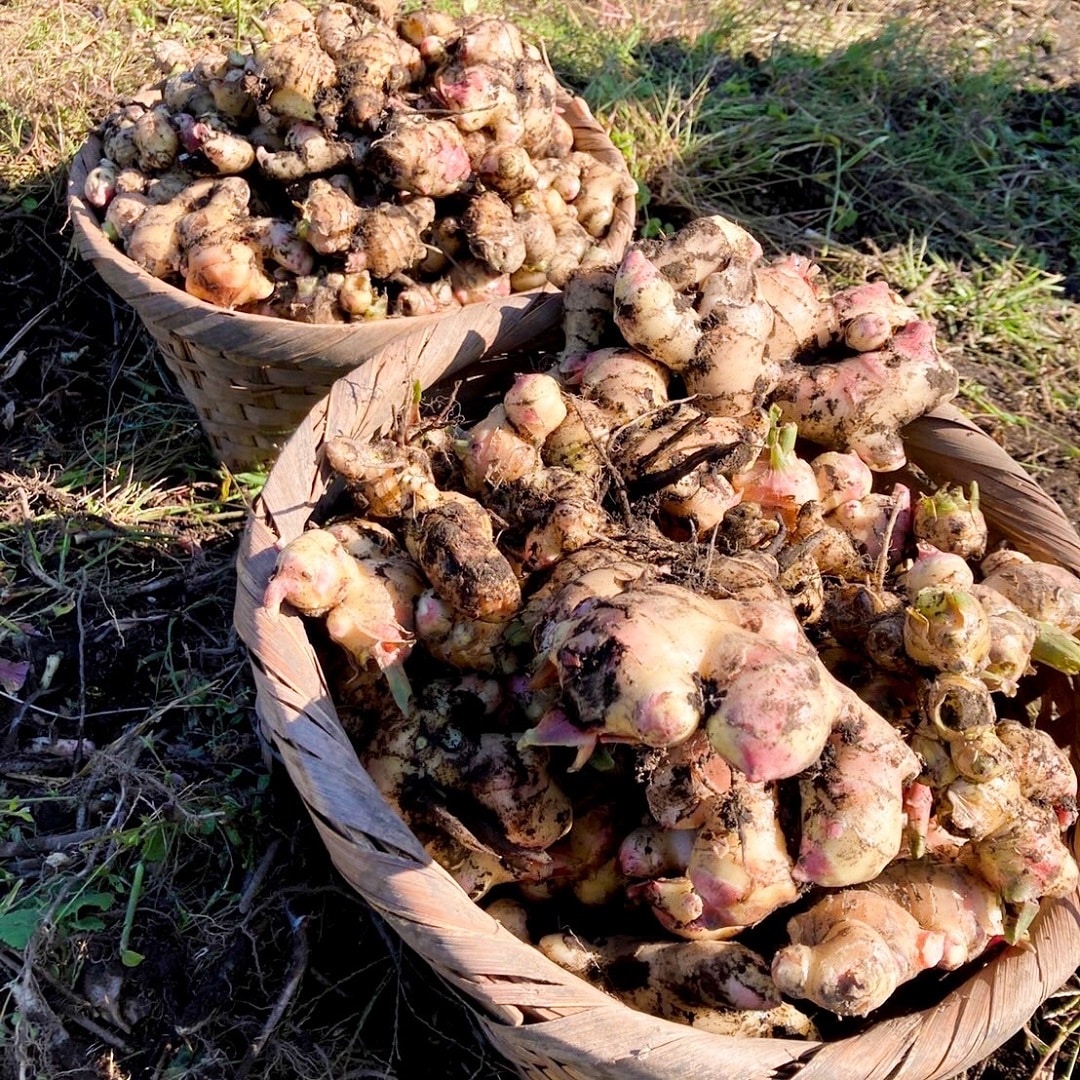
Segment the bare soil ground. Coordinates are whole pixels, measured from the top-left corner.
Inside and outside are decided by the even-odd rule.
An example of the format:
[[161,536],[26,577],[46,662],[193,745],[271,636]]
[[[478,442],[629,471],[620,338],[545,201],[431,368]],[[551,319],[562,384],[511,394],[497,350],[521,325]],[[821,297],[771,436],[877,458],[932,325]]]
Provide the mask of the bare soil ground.
[[[236,539],[246,509],[242,488],[223,479],[192,414],[134,314],[71,254],[60,185],[39,174],[23,188],[0,195],[0,548],[0,983],[0,1076],[74,1078],[327,1078],[431,1076],[492,1078],[512,1075],[485,1045],[471,1016],[338,881],[284,776],[265,761],[253,729],[251,676],[230,624]],[[957,346],[957,360],[965,377],[986,389],[978,420],[1037,475],[1075,521],[1080,521],[1080,467],[1062,448],[1080,444],[1080,418],[1050,401],[1043,387],[995,362],[994,354]],[[907,11],[947,41],[959,20],[978,19],[988,36],[1034,50],[1039,76],[1059,110],[1080,108],[1080,2],[1002,0],[976,5],[836,2],[837,19],[872,20]],[[589,5],[615,29],[636,18],[670,31],[694,23],[697,4],[664,5],[664,14],[606,1]],[[1030,1077],[1040,1056],[1023,1032],[967,1080]],[[1074,294],[1080,293],[1075,237],[1047,237],[1047,248]],[[1048,100],[1031,97],[1033,119],[1044,120]],[[123,965],[120,939],[141,961]],[[1054,378],[1080,380],[1074,370],[1054,372]],[[17,815],[19,808],[34,807],[33,823]]]

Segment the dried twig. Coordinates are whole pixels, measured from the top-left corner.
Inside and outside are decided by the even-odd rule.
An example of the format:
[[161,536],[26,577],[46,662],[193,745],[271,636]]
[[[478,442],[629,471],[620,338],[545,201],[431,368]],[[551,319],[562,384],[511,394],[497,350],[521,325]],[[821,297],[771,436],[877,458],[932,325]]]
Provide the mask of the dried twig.
[[707,463],[716,463],[722,472],[734,462],[745,446],[742,442],[728,444],[717,444],[701,448],[688,454],[676,464],[654,473],[647,473],[636,478],[632,485],[636,495],[659,490],[676,482],[695,470],[699,465]]
[[258,1035],[251,1044],[235,1075],[237,1080],[245,1080],[250,1075],[255,1062],[286,1012],[299,986],[308,964],[309,950],[306,925],[308,916],[295,917],[288,913],[293,935],[292,959],[285,983],[271,1012]]
[[243,915],[247,915],[250,910],[255,897],[266,878],[275,861],[282,842],[280,838],[275,838],[271,843],[255,868],[238,902],[238,912]]
[[12,858],[35,852],[57,852],[102,837],[105,831],[102,826],[68,833],[43,836],[30,837],[17,841],[10,841],[0,845],[0,859]]
[[[23,324],[15,334],[0,349],[0,360],[4,359],[11,350],[58,304],[56,300],[40,310]],[[14,370],[9,370],[3,374],[2,378],[7,378],[14,374]]]
[[890,515],[882,539],[882,549],[875,565],[873,582],[875,591],[880,594],[884,589],[884,584],[889,565],[889,556],[894,530],[901,511],[902,498],[895,485],[893,491],[893,503]]

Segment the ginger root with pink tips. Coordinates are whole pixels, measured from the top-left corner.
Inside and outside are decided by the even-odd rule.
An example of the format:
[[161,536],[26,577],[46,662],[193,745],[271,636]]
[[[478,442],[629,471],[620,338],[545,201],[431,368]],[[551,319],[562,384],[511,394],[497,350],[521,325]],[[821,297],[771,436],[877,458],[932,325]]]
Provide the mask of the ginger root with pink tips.
[[955,396],[959,386],[957,370],[937,352],[932,324],[915,320],[896,332],[882,349],[835,362],[808,367],[790,366],[781,377],[772,400],[781,407],[785,418],[798,424],[800,435],[831,449],[855,451],[874,471],[893,471],[903,466],[906,460],[900,429],[906,424]]
[[769,338],[770,348],[776,356],[786,359],[797,356],[805,350],[822,347],[828,342],[834,317],[832,309],[818,297],[819,267],[804,256],[791,254],[768,265],[756,268],[755,275],[759,294],[775,312],[775,322]]
[[818,658],[779,648],[760,633],[734,629],[721,636],[708,661],[704,676],[704,690],[708,700],[704,726],[712,746],[732,765],[753,781],[762,782],[795,776],[813,764],[821,754],[841,706],[840,687]]
[[997,892],[978,877],[951,861],[940,858],[906,859],[892,862],[867,888],[895,900],[918,921],[925,930],[942,933],[944,940],[942,957],[937,966],[952,971],[977,958],[994,941],[1005,936],[1005,913],[1002,901]]
[[627,342],[672,370],[681,371],[693,358],[702,336],[696,313],[671,283],[641,251],[632,247],[624,257],[617,271],[614,283],[614,321]]
[[469,429],[462,440],[459,452],[466,486],[472,492],[518,481],[542,470],[540,447],[544,441],[567,417],[567,409],[558,382],[548,374],[524,374],[518,376],[501,403],[490,410],[487,416]]
[[798,886],[792,875],[792,863],[778,816],[776,785],[748,782],[736,772],[733,776],[731,794],[724,800],[721,820],[697,832],[687,867],[687,876],[704,901],[711,918],[733,925],[746,926],[754,925],[779,908],[794,901],[798,894]]
[[856,884],[873,880],[900,851],[905,827],[904,794],[907,785],[918,776],[922,764],[897,730],[853,693],[845,689],[842,709],[819,761],[800,778],[803,819],[799,855],[793,874],[796,880],[836,887]]
[[625,837],[619,853],[620,868],[629,878],[649,878],[629,887],[628,896],[647,905],[667,932],[688,940],[724,940],[757,923],[779,908],[795,901],[799,887],[792,877],[792,862],[778,818],[776,785],[753,783],[733,770],[729,789],[708,799],[704,824],[697,829],[641,827]]
[[[957,392],[956,374],[934,351],[932,330],[882,282],[843,289],[828,301],[818,297],[819,268],[804,256],[792,254],[760,266],[761,249],[740,228],[719,217],[696,220],[668,239],[637,244],[628,251],[615,272],[612,294],[614,322],[628,343],[682,376],[687,392],[696,397],[707,412],[740,416],[773,400],[786,404],[785,418],[798,421],[803,434],[831,448],[854,448],[874,469],[892,469],[904,464],[898,428]],[[813,376],[793,362],[841,340],[865,356],[818,366]],[[567,359],[581,352],[576,329]],[[803,431],[803,418],[817,425]],[[891,371],[903,365],[903,376]]]
[[397,705],[405,710],[411,693],[403,665],[413,646],[412,607],[422,588],[418,572],[410,575],[404,570],[393,581],[379,563],[353,557],[340,540],[327,530],[317,529],[303,533],[284,546],[277,556],[274,573],[264,593],[263,606],[274,616],[285,602],[301,614],[324,619],[328,635],[362,666],[373,660],[386,676]]
[[760,406],[775,387],[781,372],[780,363],[769,355],[767,345],[774,319],[772,308],[758,296],[755,280],[751,273],[725,280],[721,295],[707,316],[700,316],[691,303],[639,249],[630,248],[616,272],[613,294],[615,322],[627,343],[684,377],[689,393],[699,395],[705,410],[722,415],[741,416]]
[[550,630],[550,644],[537,672],[543,678],[557,678],[565,698],[575,710],[580,727],[609,739],[629,740],[651,746],[672,746],[690,737],[700,722],[703,702],[697,679],[717,633],[723,628],[707,601],[679,587],[656,585],[581,604],[570,618]]
[[568,730],[564,711],[526,733],[525,740],[561,745],[574,730],[583,735],[571,744],[585,746],[587,737],[602,741],[623,741],[657,747],[675,746],[689,738],[703,722],[712,747],[755,782],[796,775],[819,757],[841,702],[831,676],[816,656],[775,645],[765,634],[743,628],[747,606],[738,601],[704,598],[679,585],[642,582],[610,595],[584,599],[565,618],[545,625],[544,650],[535,669],[534,682],[557,683],[575,723]]
[[952,971],[982,954],[991,943],[1002,938],[1006,931],[1003,907],[995,888],[952,861],[932,858],[894,862],[872,883],[830,894],[787,923],[791,943],[774,954],[772,975],[780,992],[793,997],[806,998],[841,1016],[864,1016],[882,1005],[898,986],[933,966]]
[[840,337],[848,348],[860,353],[880,350],[896,330],[917,319],[917,314],[883,281],[875,281],[840,290],[831,297],[830,306],[834,323],[831,328],[834,336]]
[[841,1016],[864,1016],[881,1006],[899,986],[921,972],[939,964],[944,953],[944,934],[926,929],[896,901],[866,889],[852,889],[826,896],[807,912],[788,920],[788,933],[792,944],[777,951],[772,962],[772,976],[779,990],[788,997],[805,998]]

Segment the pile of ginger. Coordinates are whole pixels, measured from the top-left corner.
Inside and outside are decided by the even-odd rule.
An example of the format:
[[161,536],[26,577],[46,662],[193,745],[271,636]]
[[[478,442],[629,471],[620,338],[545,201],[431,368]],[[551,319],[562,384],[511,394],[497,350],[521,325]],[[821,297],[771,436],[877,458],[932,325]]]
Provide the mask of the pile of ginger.
[[280,0],[265,14],[249,47],[191,54],[174,43],[160,42],[154,55],[163,73],[158,98],[121,101],[99,127],[103,156],[84,181],[84,199],[101,213],[105,231],[141,269],[217,306],[307,322],[339,322],[431,314],[552,284],[562,286],[571,271],[598,258],[619,206],[637,193],[627,170],[576,148],[575,133],[559,104],[560,90],[545,57],[509,20],[423,10],[399,15],[397,0],[325,1],[314,11],[299,0]]
[[813,1035],[824,1016],[867,1017],[926,969],[957,970],[992,949],[1021,944],[1042,899],[1072,893],[1079,874],[1062,833],[1077,820],[1077,780],[1067,754],[1033,720],[1038,704],[1051,722],[1062,698],[1043,687],[1080,674],[1080,580],[1067,570],[989,544],[977,491],[903,484],[903,426],[957,393],[957,373],[938,351],[933,328],[881,281],[828,292],[818,267],[797,255],[765,261],[759,243],[731,220],[710,216],[662,240],[636,243],[619,263],[578,269],[565,283],[565,349],[512,381],[481,417],[453,398],[440,409],[403,408],[393,429],[374,438],[330,437],[324,455],[346,491],[332,513],[281,549],[264,605],[307,617],[362,764],[439,864],[517,935],[633,1007],[708,1030],[739,1035]]

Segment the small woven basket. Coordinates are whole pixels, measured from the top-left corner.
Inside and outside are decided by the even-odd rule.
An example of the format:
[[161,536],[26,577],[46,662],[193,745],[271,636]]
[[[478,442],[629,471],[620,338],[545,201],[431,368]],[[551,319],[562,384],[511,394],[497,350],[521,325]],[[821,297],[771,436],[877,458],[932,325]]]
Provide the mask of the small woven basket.
[[[465,342],[440,323],[388,345],[369,363],[338,380],[287,442],[250,517],[239,555],[235,624],[250,653],[258,692],[256,710],[264,737],[284,763],[338,869],[350,884],[444,980],[463,992],[494,1047],[526,1077],[602,1080],[777,1080],[797,1071],[801,1080],[943,1080],[986,1057],[1025,1023],[1038,1006],[1080,966],[1080,894],[1045,902],[1030,931],[1031,948],[1001,951],[957,989],[931,1008],[874,1024],[856,1036],[829,1043],[774,1039],[746,1040],[705,1033],[632,1010],[550,962],[487,915],[428,854],[366,774],[336,715],[329,687],[299,615],[270,616],[261,603],[280,545],[298,535],[332,480],[320,455],[324,440],[340,433],[364,438],[388,427],[393,411],[417,379],[425,388],[446,377],[466,373],[488,351],[500,331],[496,312],[480,309]],[[1080,538],[1058,508],[994,442],[957,411],[945,407],[906,431],[910,458],[933,477],[964,483],[979,480],[983,509],[998,533],[1033,556],[1080,569]]]
[[[448,313],[341,324],[315,325],[227,310],[212,305],[146,273],[108,240],[93,209],[83,199],[84,180],[101,158],[101,142],[93,135],[82,147],[69,169],[68,207],[79,252],[118,295],[135,309],[194,408],[217,457],[233,471],[272,463],[285,440],[338,377],[367,360],[390,341],[423,327],[449,321],[463,337],[470,327],[473,307]],[[561,317],[561,293],[551,286],[480,304],[500,313],[500,331],[490,346],[496,351],[509,352],[558,324]],[[558,102],[575,135],[575,148],[626,172],[626,162],[581,99],[563,93]],[[621,200],[601,248],[617,258],[630,242],[637,210],[633,195]]]

